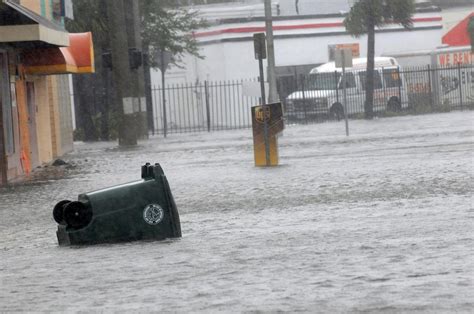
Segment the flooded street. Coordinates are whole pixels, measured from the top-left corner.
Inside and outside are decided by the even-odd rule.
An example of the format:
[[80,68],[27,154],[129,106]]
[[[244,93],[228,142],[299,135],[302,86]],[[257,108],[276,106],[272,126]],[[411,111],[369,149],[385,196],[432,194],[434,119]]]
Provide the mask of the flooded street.
[[[166,139],[155,137],[133,149],[118,149],[116,143],[76,144],[76,151],[63,158],[73,166],[56,168],[28,183],[0,190],[0,311],[140,311],[203,312],[228,311],[389,312],[472,312],[474,308],[474,211],[473,207],[474,157],[474,111],[351,122],[351,137],[345,137],[343,122],[288,127],[280,139],[280,167],[269,169],[254,168],[251,129],[213,133],[173,135]],[[69,248],[58,247],[52,215],[52,207],[61,199],[77,199],[77,194],[140,179],[140,166],[146,162],[160,162],[167,176],[180,213],[183,239],[160,242],[144,242]]]

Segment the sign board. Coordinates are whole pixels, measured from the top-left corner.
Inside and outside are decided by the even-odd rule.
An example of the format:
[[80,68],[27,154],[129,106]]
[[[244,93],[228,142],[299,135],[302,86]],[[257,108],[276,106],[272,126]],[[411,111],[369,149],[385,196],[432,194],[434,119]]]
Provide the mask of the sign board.
[[125,115],[128,115],[133,114],[139,112],[146,112],[146,98],[144,97],[127,97],[123,98],[123,111]]
[[[261,97],[261,87],[260,82],[254,81],[245,81],[243,82],[242,83],[242,93],[244,96],[253,97]],[[267,96],[269,89],[269,84],[265,82],[265,92]]]
[[464,51],[445,51],[447,52],[440,51],[437,55],[437,65],[441,67],[451,67],[461,65],[470,65],[474,63],[474,52],[467,49]]
[[346,48],[342,49],[337,49],[335,53],[335,60],[336,68],[350,68],[353,66],[353,62],[352,50],[349,48]]
[[266,40],[265,33],[257,33],[253,35],[254,45],[255,55],[255,59],[259,60],[260,59],[266,59],[267,55],[266,48]]
[[134,109],[133,98],[131,97],[125,97],[127,98],[123,98],[123,113],[126,115],[132,114],[135,112]]
[[351,49],[353,58],[359,58],[360,56],[360,45],[357,43],[351,43],[347,44],[341,44],[329,45],[328,48],[329,61],[335,61],[335,54],[337,49],[344,49],[346,48]]
[[163,71],[166,72],[166,70],[169,66],[169,65],[173,60],[173,55],[169,51],[165,51],[159,50],[155,53],[154,58],[154,60],[153,60],[159,69],[163,72]]

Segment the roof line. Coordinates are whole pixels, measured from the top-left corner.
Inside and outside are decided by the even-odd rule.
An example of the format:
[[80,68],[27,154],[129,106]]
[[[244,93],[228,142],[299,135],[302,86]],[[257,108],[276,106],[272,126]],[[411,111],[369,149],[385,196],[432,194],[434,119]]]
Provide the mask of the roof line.
[[[330,14],[325,14],[303,15],[277,16],[272,17],[273,21],[281,21],[294,20],[295,18],[300,19],[308,19],[325,18],[329,18],[346,17],[348,13],[332,13]],[[221,24],[232,24],[237,23],[254,22],[265,21],[265,16],[260,16],[258,17],[236,18],[232,18],[216,19],[216,21],[210,24],[214,26]],[[438,13],[442,11],[439,7],[432,6],[430,7],[422,8],[418,8],[415,13]]]

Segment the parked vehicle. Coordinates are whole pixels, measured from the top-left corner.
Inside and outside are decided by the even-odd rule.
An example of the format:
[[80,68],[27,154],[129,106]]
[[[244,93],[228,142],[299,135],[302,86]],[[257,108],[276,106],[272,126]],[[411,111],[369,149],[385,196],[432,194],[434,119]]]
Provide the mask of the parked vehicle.
[[[335,62],[329,62],[311,70],[309,76],[301,82],[300,90],[292,93],[286,99],[285,108],[287,118],[291,120],[313,119],[320,115],[329,115],[340,120],[344,114],[342,69],[335,66]],[[408,107],[408,103],[405,80],[400,72],[400,67],[395,58],[387,57],[376,57],[375,61],[374,82],[374,112],[387,111],[399,111]],[[351,115],[364,112],[367,58],[353,59],[353,67],[346,69],[347,114]]]
[[[403,67],[412,69],[411,73],[406,75],[408,96],[412,100],[422,94],[432,92],[432,105],[439,106],[455,107],[459,105],[462,106],[474,106],[474,51],[472,51],[471,46],[463,46],[459,47],[442,47],[432,50],[422,50],[388,55],[386,56],[396,58],[397,62]],[[423,74],[414,74],[415,71],[425,70]],[[414,80],[410,78],[417,76]],[[424,82],[420,80],[424,78]]]

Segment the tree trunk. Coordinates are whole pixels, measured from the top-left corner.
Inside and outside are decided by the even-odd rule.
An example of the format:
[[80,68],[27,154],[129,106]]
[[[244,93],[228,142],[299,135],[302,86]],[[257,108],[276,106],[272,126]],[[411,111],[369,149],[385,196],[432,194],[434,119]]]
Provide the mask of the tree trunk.
[[368,39],[367,66],[366,75],[367,73],[366,80],[366,91],[365,114],[365,119],[372,119],[374,115],[373,113],[374,97],[374,69],[375,47],[375,27],[373,19],[369,19],[368,24]]

